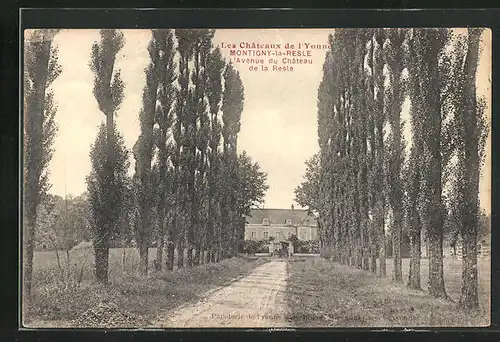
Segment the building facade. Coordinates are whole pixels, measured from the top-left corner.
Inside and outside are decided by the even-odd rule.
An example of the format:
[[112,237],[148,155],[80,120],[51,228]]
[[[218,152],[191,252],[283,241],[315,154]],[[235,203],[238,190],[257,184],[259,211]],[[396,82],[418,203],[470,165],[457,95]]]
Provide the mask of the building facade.
[[308,213],[307,210],[299,209],[295,209],[292,205],[291,209],[252,209],[250,215],[246,217],[245,234],[245,240],[262,241],[267,241],[271,236],[276,241],[286,241],[294,235],[300,240],[305,241],[313,241],[318,240],[317,224],[314,215]]

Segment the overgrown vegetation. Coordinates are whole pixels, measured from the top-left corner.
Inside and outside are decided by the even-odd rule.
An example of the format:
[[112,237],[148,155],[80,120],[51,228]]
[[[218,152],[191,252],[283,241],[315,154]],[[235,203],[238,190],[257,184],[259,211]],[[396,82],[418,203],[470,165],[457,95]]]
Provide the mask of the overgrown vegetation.
[[[288,281],[286,294],[287,316],[292,320],[291,325],[299,327],[396,327],[483,326],[489,325],[489,265],[484,261],[479,264],[481,273],[480,292],[480,308],[478,312],[463,310],[456,310],[456,304],[447,300],[437,300],[423,291],[409,289],[386,278],[380,278],[372,273],[318,258],[307,258],[288,263]],[[461,262],[457,260],[445,260],[446,282],[449,286],[447,290],[451,297],[458,299],[460,295]],[[402,276],[408,275],[409,264],[407,259],[402,265]],[[426,261],[422,266],[422,270],[428,270],[428,265]],[[392,272],[392,263],[389,263],[387,271]]]
[[[264,263],[264,259],[237,257],[226,259],[219,263],[212,263],[193,268],[180,268],[173,271],[155,272],[148,276],[139,275],[140,258],[137,249],[127,249],[125,264],[122,259],[124,249],[110,249],[110,273],[108,286],[100,284],[95,280],[91,260],[91,249],[75,249],[71,253],[72,264],[62,275],[56,265],[55,258],[51,252],[37,252],[33,285],[33,301],[25,313],[24,322],[26,326],[38,326],[50,321],[50,327],[78,325],[87,327],[98,326],[119,326],[120,322],[112,322],[103,309],[100,321],[93,321],[89,312],[95,311],[98,316],[100,307],[113,308],[137,319],[130,321],[130,328],[151,324],[158,316],[184,303],[196,301],[207,291],[213,288],[226,285],[235,278],[246,275],[256,267]],[[150,248],[150,257],[154,257],[156,253]]]

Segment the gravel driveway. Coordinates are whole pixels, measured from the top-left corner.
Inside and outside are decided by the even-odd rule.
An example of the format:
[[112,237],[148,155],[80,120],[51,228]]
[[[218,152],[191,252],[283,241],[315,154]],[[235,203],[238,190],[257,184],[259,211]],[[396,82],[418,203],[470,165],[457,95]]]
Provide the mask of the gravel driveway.
[[286,327],[284,293],[286,289],[287,274],[286,261],[272,261],[258,267],[249,275],[235,281],[227,286],[208,293],[199,303],[178,308],[155,324],[155,327],[173,327],[178,328],[189,327],[193,328],[200,327],[259,327],[263,328]]

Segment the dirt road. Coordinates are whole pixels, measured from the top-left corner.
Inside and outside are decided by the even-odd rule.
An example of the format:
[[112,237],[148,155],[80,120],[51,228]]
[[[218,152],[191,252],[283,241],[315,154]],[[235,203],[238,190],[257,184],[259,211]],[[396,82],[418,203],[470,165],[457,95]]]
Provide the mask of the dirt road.
[[258,267],[249,275],[236,281],[225,287],[214,291],[196,304],[179,308],[167,317],[161,319],[155,326],[180,328],[187,327],[286,327],[284,293],[286,289],[287,273],[285,261],[272,261]]

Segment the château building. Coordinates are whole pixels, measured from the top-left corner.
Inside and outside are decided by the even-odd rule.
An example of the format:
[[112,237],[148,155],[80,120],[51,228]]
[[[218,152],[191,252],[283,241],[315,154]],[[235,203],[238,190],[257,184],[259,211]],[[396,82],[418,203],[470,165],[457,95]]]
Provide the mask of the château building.
[[266,241],[271,237],[276,241],[286,241],[294,234],[299,240],[308,241],[313,241],[318,240],[317,222],[313,214],[309,214],[307,210],[297,209],[296,210],[292,204],[291,209],[252,209],[250,215],[246,217],[245,234],[245,240]]

